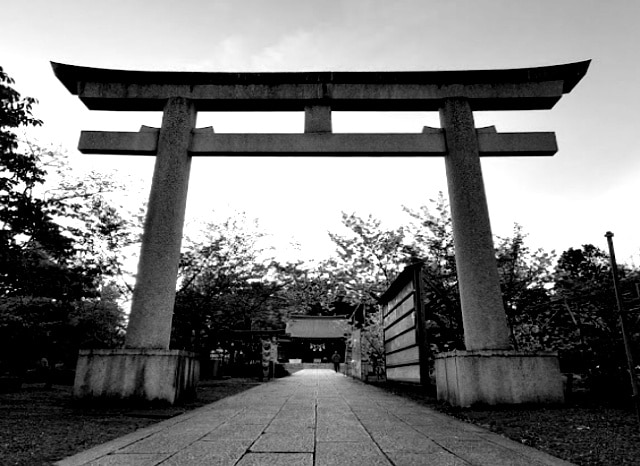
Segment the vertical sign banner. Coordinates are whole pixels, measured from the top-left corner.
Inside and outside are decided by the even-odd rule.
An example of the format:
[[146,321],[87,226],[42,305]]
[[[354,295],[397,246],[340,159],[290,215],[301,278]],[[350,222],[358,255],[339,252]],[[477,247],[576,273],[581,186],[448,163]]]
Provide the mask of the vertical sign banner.
[[424,318],[424,308],[422,300],[422,263],[418,263],[406,267],[399,275],[380,298],[380,302],[383,322],[386,374],[387,380],[428,384],[428,370],[427,345]]

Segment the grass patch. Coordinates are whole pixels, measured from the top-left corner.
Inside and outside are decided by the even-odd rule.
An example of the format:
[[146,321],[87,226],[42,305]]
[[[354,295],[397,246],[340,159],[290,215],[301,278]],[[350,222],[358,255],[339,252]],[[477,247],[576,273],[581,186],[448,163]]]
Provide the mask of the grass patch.
[[581,466],[636,465],[640,464],[640,426],[630,400],[628,404],[617,405],[583,395],[575,395],[567,404],[554,406],[526,405],[489,407],[453,408],[436,400],[435,394],[420,386],[387,382],[374,384],[396,395],[405,397],[466,422],[472,423],[519,442]]
[[72,397],[72,387],[59,385],[47,389],[41,384],[26,384],[20,391],[0,394],[0,463],[4,465],[19,465],[32,466],[49,465],[58,460],[142,428],[246,390],[261,383],[254,379],[233,378],[223,380],[203,381],[198,385],[197,399],[180,405],[141,408],[117,406],[90,407],[74,404]]

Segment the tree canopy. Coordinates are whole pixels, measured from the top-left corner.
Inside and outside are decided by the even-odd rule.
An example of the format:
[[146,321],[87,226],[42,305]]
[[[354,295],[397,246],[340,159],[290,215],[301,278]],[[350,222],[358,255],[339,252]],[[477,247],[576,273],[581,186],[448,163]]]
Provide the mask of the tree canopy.
[[[125,316],[117,303],[121,292],[113,286],[117,255],[125,222],[99,193],[110,185],[110,181],[102,179],[73,179],[68,173],[52,185],[46,185],[50,167],[55,165],[59,173],[65,172],[65,154],[44,148],[19,136],[22,130],[43,124],[32,115],[36,99],[21,96],[14,88],[14,82],[0,67],[0,370],[23,371],[42,357],[71,364],[79,347],[109,347],[119,343]],[[99,243],[106,245],[106,254],[100,255],[95,247]]]

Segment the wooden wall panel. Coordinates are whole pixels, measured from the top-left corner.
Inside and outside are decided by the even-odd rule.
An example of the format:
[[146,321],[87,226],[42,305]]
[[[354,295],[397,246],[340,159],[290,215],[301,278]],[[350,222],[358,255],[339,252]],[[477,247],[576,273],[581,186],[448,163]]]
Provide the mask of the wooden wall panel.
[[398,321],[389,328],[384,332],[385,337],[385,341],[393,338],[397,335],[411,328],[415,328],[415,316],[413,312],[402,319]]
[[392,367],[398,365],[419,364],[419,349],[416,345],[398,352],[386,355],[386,361],[388,367]]
[[387,368],[387,379],[392,380],[405,382],[420,383],[420,365],[412,365],[410,366],[404,366],[391,368]]

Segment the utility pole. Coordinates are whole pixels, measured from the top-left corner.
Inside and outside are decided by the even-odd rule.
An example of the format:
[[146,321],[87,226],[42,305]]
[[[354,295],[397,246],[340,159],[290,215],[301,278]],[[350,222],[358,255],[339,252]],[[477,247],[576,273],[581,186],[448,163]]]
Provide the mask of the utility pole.
[[632,400],[635,406],[637,417],[640,426],[640,401],[638,391],[638,387],[635,370],[635,365],[633,361],[633,356],[631,348],[631,343],[625,325],[625,318],[623,308],[622,298],[619,283],[617,266],[612,238],[615,235],[611,232],[607,232],[605,236],[608,242],[614,289],[616,297],[619,320],[625,348],[632,391]]

